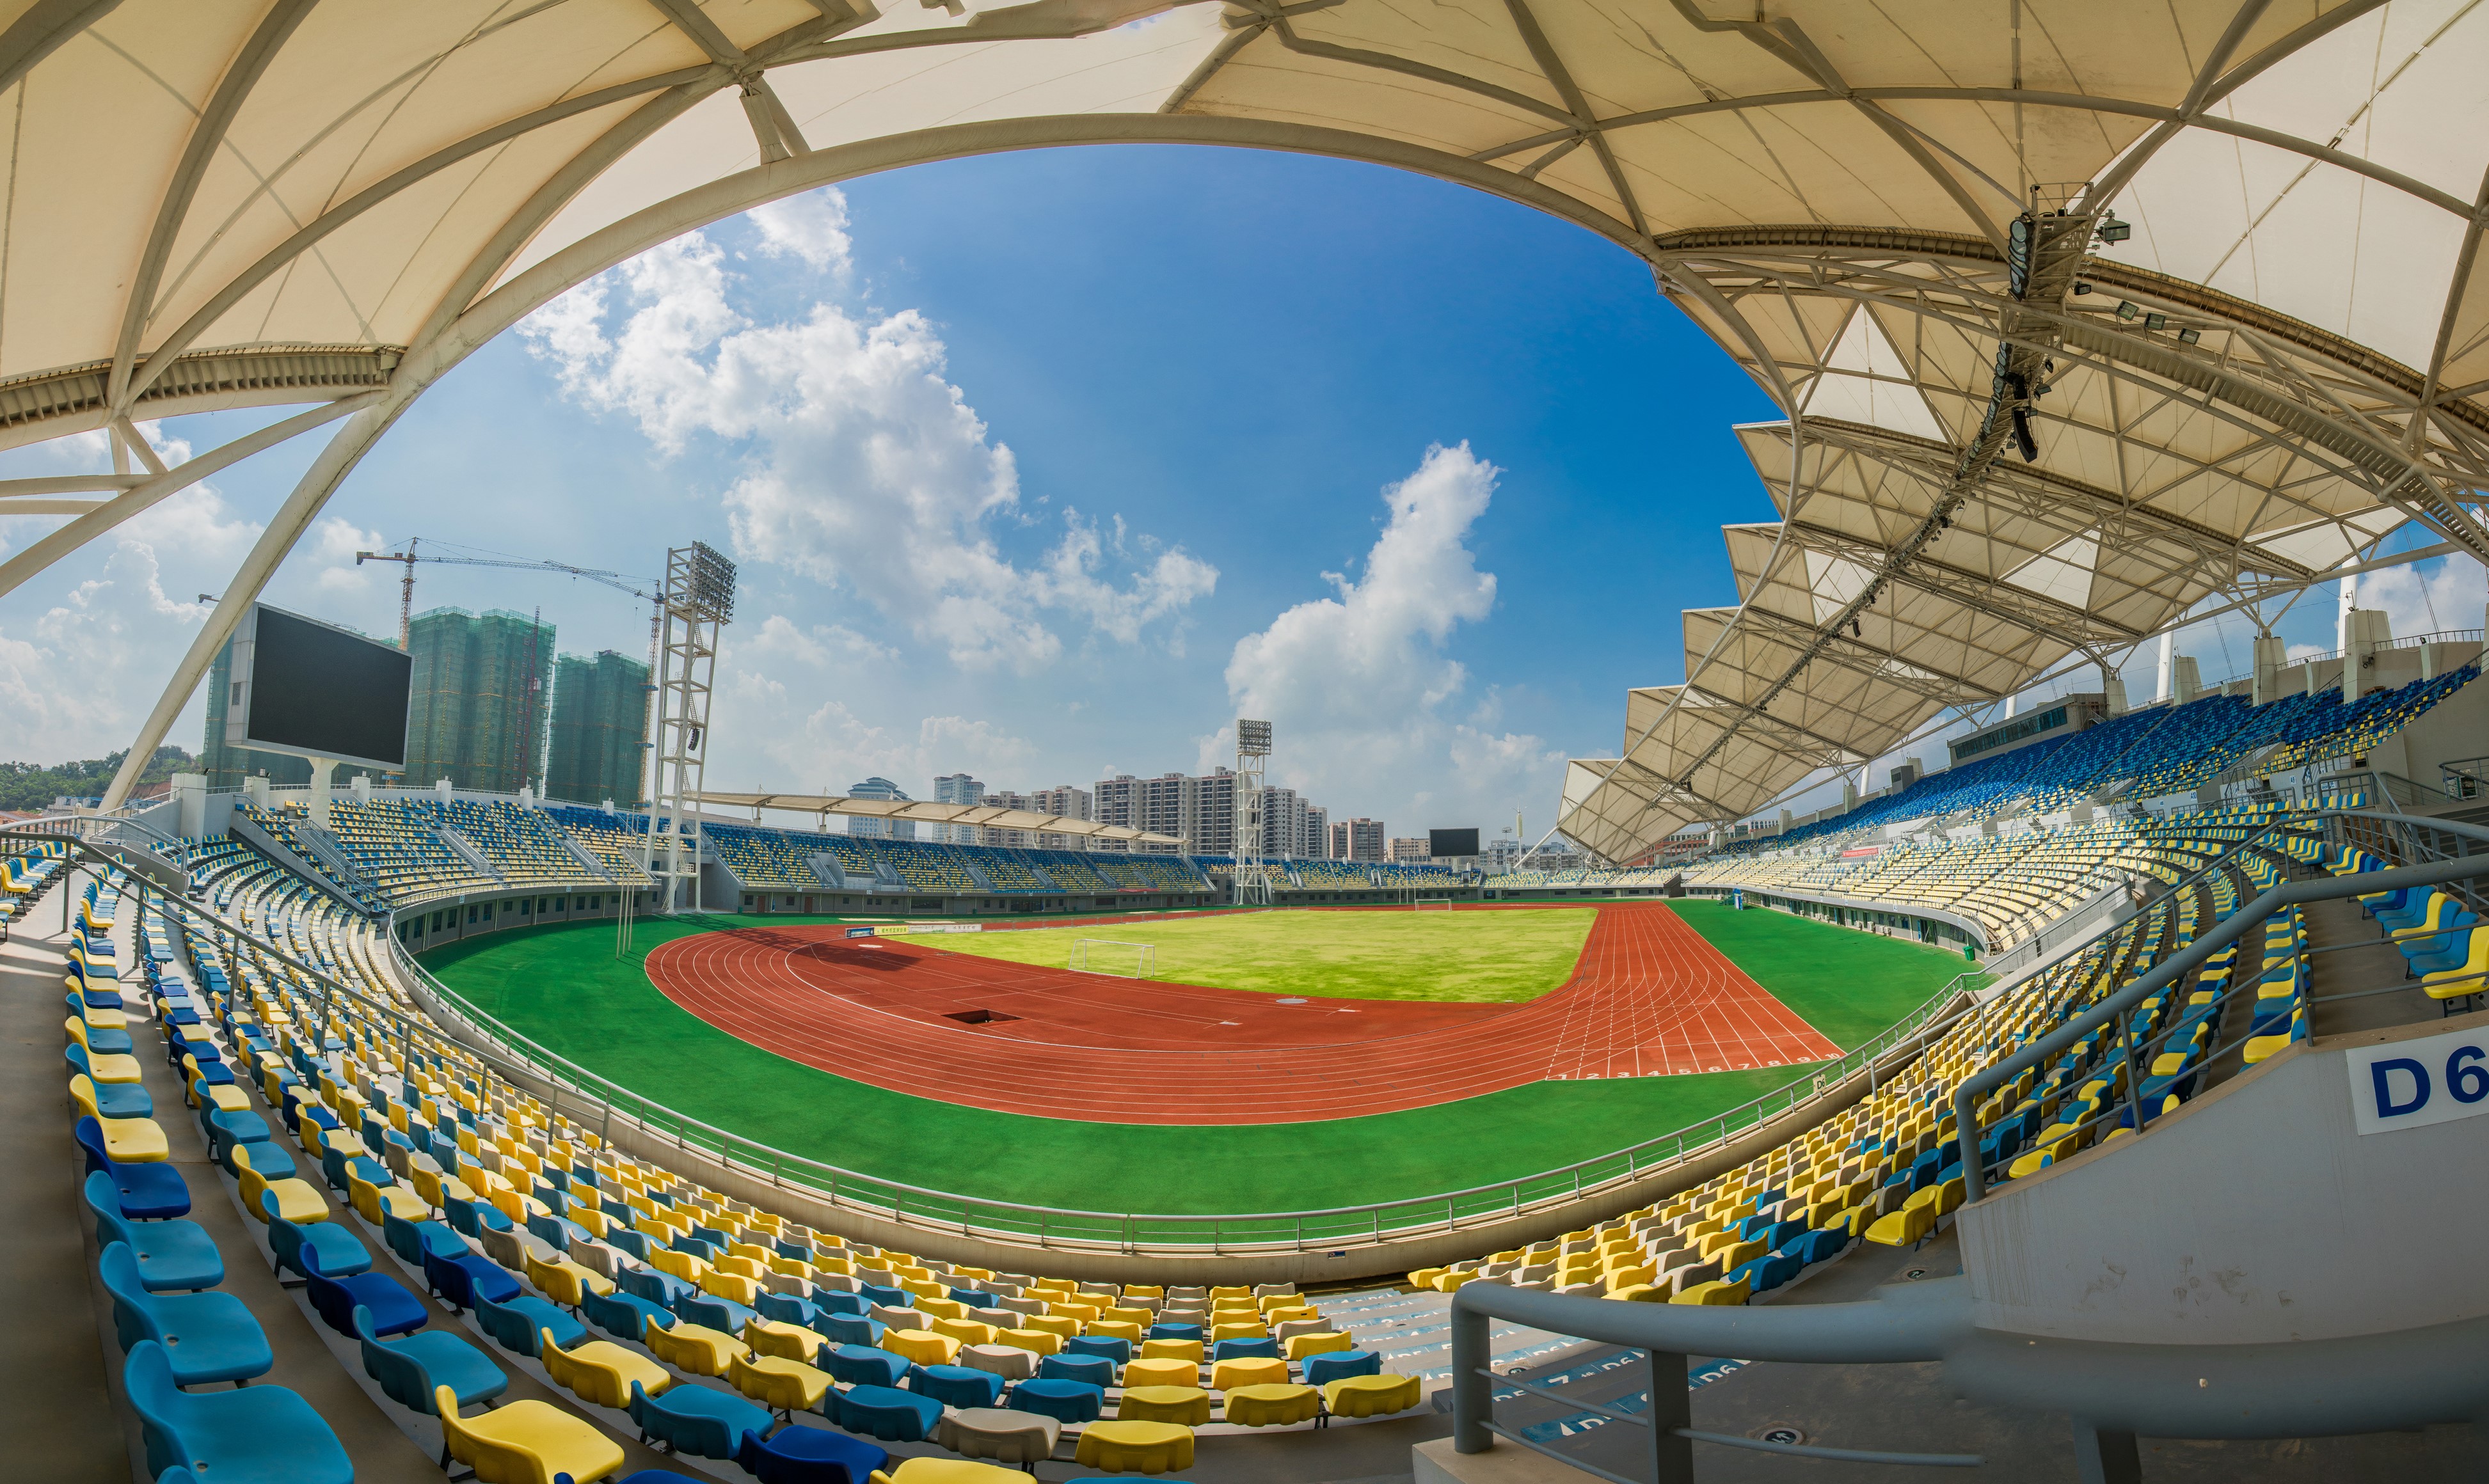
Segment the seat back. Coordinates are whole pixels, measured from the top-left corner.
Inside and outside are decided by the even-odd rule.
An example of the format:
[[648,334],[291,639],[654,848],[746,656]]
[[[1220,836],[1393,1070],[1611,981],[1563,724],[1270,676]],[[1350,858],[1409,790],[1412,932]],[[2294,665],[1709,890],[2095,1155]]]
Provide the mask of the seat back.
[[432,1413],[434,1402],[432,1384],[426,1369],[415,1355],[389,1346],[375,1333],[370,1309],[357,1303],[352,1309],[351,1324],[367,1376],[379,1384],[386,1396],[418,1413]]
[[121,1209],[116,1185],[108,1174],[98,1172],[88,1175],[82,1188],[83,1199],[96,1219],[96,1237],[100,1246],[107,1246],[114,1242],[131,1243],[134,1252],[134,1240]]
[[386,1241],[391,1252],[410,1265],[422,1264],[425,1249],[421,1236],[415,1224],[391,1213],[384,1212],[382,1223]]
[[103,1246],[99,1264],[100,1273],[112,1301],[118,1341],[127,1352],[144,1340],[160,1340],[163,1332],[155,1301],[144,1288],[133,1250],[125,1242],[115,1241]]
[[536,1327],[529,1316],[517,1309],[495,1304],[481,1295],[471,1291],[471,1307],[480,1327],[502,1347],[524,1355],[533,1356],[536,1343]]
[[150,1338],[131,1347],[124,1367],[125,1391],[142,1422],[149,1467],[161,1480],[182,1471],[177,1466],[191,1457],[177,1435],[181,1415],[186,1400],[176,1384],[168,1355],[159,1343]]

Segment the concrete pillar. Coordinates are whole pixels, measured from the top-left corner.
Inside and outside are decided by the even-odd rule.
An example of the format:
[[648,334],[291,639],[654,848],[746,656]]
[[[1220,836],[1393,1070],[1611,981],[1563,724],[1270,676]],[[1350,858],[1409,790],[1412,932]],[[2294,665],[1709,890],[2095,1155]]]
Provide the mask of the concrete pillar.
[[267,806],[268,796],[268,783],[265,775],[260,772],[244,776],[243,789],[245,797],[255,806],[264,810]]
[[2160,642],[2156,700],[2166,701],[2173,699],[2175,683],[2174,665],[2174,631],[2161,634]]
[[200,773],[177,773],[170,778],[171,793],[177,804],[175,834],[195,840],[205,834],[207,775]]
[[2128,709],[2126,690],[2121,676],[2104,665],[2103,671],[2103,685],[2104,712],[2106,716],[2114,717],[2124,714]]
[[1786,807],[1779,811],[1778,816],[1777,833],[1783,835],[1788,833],[1793,826],[1793,812]]
[[438,795],[444,800],[450,798],[452,794],[452,783],[445,776],[437,780],[434,787]]
[[1854,783],[1845,778],[1842,786],[1842,808],[1845,813],[1854,809],[1858,801],[1858,791]]
[[2181,704],[2190,702],[2202,696],[2204,689],[2200,676],[2199,663],[2194,656],[2180,655],[2175,658],[2174,674],[2174,699]]
[[2278,674],[2285,663],[2287,650],[2285,642],[2277,635],[2262,635],[2253,640],[2250,699],[2253,704],[2262,705],[2279,698]]
[[2341,578],[2338,585],[2337,618],[2337,638],[2336,650],[2348,651],[2352,642],[2352,615],[2357,606],[2358,576],[2354,574]]
[[372,797],[373,787],[371,777],[367,774],[358,774],[350,783],[350,790],[354,798],[359,803],[369,803]]
[[309,816],[312,822],[322,829],[329,829],[331,820],[330,810],[332,779],[336,764],[333,760],[323,758],[312,758],[309,788]]
[[2342,671],[2345,700],[2355,699],[2376,684],[2376,655],[2390,646],[2392,639],[2389,616],[2382,611],[2360,609],[2349,614],[2348,638]]

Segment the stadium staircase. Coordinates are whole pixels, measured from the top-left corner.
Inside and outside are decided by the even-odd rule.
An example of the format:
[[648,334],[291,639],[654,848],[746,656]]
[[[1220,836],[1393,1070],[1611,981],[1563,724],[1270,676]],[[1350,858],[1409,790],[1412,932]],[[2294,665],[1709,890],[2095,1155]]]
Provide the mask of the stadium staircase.
[[439,839],[471,869],[498,882],[506,879],[503,872],[498,869],[486,854],[452,827],[438,823],[431,825],[431,832]]

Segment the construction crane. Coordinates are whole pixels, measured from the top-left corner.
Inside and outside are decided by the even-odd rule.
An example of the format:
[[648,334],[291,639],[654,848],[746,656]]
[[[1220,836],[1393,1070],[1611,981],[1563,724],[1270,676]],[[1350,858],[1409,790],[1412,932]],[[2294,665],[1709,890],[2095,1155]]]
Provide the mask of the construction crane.
[[657,593],[633,584],[657,585],[656,581],[600,569],[589,569],[557,561],[418,555],[419,538],[411,538],[402,553],[357,552],[356,560],[358,566],[368,559],[404,563],[405,572],[401,585],[399,646],[408,650],[411,641],[411,614],[415,562],[556,572],[586,579],[660,606],[663,602]]
[[[401,585],[399,648],[411,653],[411,615],[416,561],[440,564],[553,572],[587,580],[648,602],[652,606],[648,667],[653,678],[664,611],[663,597],[649,589],[660,585],[656,580],[548,560],[426,555],[418,554],[419,537],[411,537],[401,553],[358,552],[355,558],[358,566],[367,560],[401,562],[405,570]],[[530,671],[535,668],[530,650]]]

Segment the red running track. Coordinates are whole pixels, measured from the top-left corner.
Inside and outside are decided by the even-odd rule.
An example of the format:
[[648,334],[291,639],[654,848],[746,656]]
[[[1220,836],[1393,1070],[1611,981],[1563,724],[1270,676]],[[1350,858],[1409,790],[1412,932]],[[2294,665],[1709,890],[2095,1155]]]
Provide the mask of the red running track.
[[[1543,1080],[1655,1075],[1807,1063],[1838,1057],[1838,1048],[1740,970],[1664,904],[1602,904],[1570,980],[1525,1005],[1480,1005],[1297,997],[1098,976],[950,953],[896,938],[846,939],[839,925],[741,928],[672,940],[649,954],[648,977],[672,1002],[741,1040],[831,1073],[899,1092],[1021,1115],[1131,1124],[1241,1125],[1354,1117],[1422,1107]],[[949,1017],[978,1011],[999,1018],[972,1025]]]

